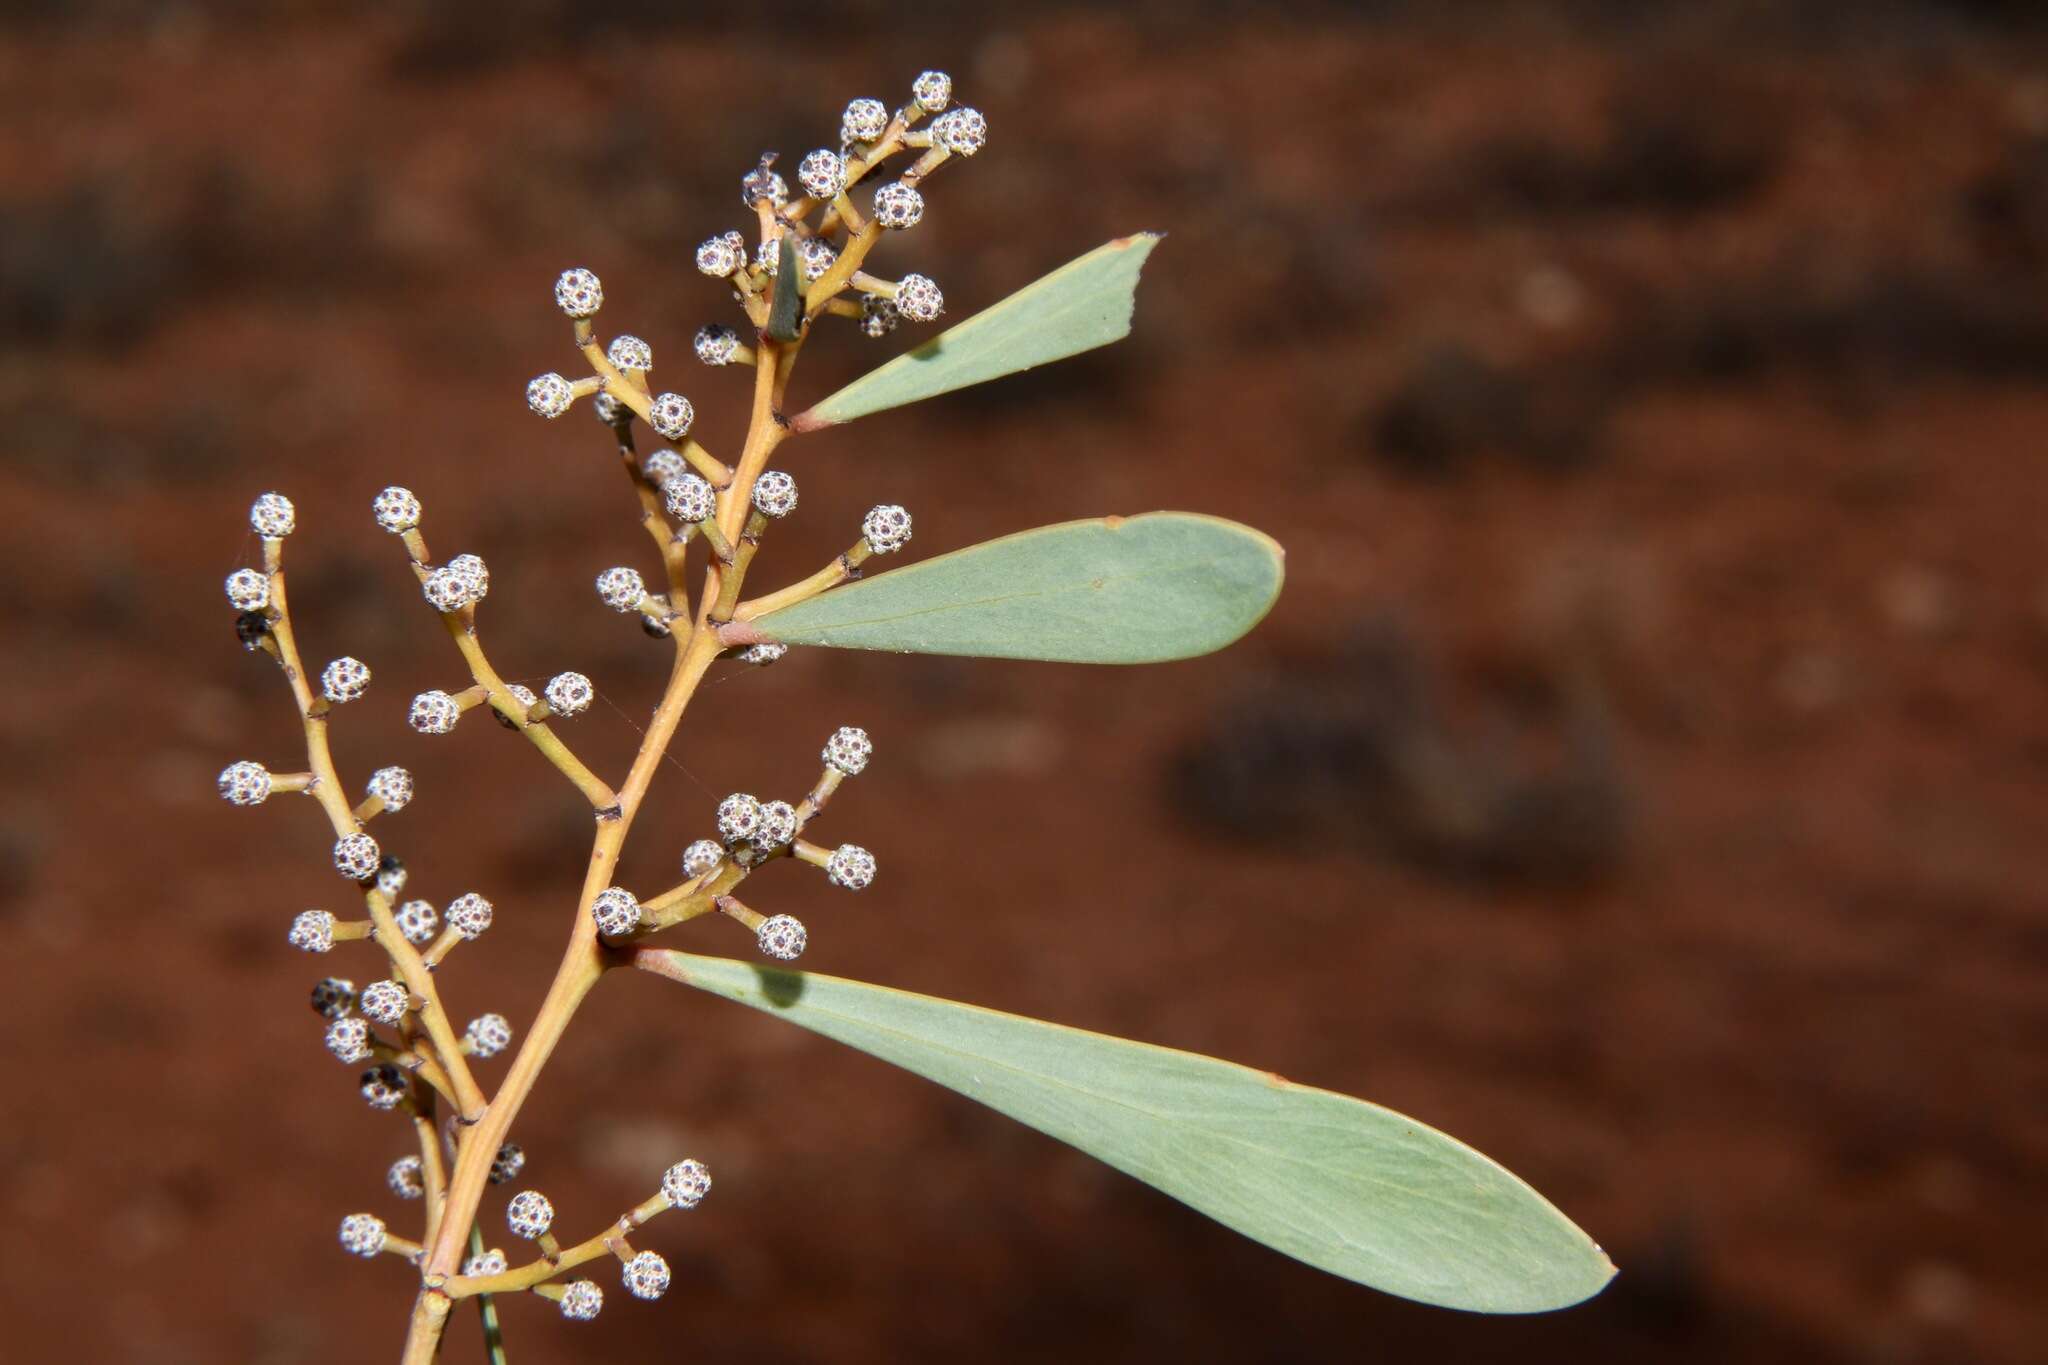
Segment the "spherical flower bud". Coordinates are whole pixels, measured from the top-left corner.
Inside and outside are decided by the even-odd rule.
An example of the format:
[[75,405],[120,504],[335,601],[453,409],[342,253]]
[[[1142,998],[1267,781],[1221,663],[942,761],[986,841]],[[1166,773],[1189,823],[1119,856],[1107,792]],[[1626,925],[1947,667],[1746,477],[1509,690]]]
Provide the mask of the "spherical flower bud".
[[417,946],[430,942],[439,931],[439,916],[435,907],[423,898],[405,902],[394,911],[394,919],[400,933],[408,942]]
[[762,473],[756,481],[752,491],[753,506],[764,515],[776,519],[785,517],[795,510],[798,500],[797,486],[793,477],[782,471],[770,470]]
[[944,306],[943,294],[934,281],[920,274],[910,274],[903,277],[894,298],[895,307],[901,316],[915,322],[932,322],[942,314]]
[[753,796],[742,793],[732,793],[721,802],[717,811],[717,826],[721,836],[728,846],[739,842],[751,840],[759,830],[761,815],[760,803]]
[[686,463],[681,454],[673,449],[664,447],[651,452],[642,460],[642,471],[648,482],[659,488],[685,471]]
[[737,332],[729,326],[711,324],[700,328],[695,335],[693,343],[696,355],[700,362],[710,366],[723,366],[731,364],[736,357],[740,343]]
[[559,418],[568,411],[574,400],[573,386],[565,377],[555,372],[549,372],[532,379],[526,387],[526,400],[531,410],[539,416],[549,419]]
[[624,566],[616,566],[601,573],[595,580],[597,592],[604,603],[616,611],[626,613],[636,610],[646,594],[644,581],[635,569]]
[[871,551],[876,554],[893,553],[911,540],[913,525],[911,515],[901,505],[876,505],[863,518],[862,533]]
[[877,295],[864,295],[861,300],[861,313],[858,323],[861,333],[872,339],[878,339],[893,331],[899,325],[901,314],[893,300]]
[[386,1226],[382,1220],[368,1213],[348,1215],[340,1224],[339,1239],[344,1249],[350,1253],[365,1258],[375,1257],[384,1249],[387,1236]]
[[237,614],[235,629],[238,639],[246,650],[254,651],[263,647],[263,642],[272,635],[271,623],[262,611],[250,611]]
[[910,228],[920,221],[924,208],[924,200],[920,192],[908,185],[896,181],[882,186],[876,191],[873,202],[873,217],[883,228],[898,230]]
[[737,232],[730,231],[708,239],[696,247],[695,262],[700,272],[716,277],[729,277],[746,261],[745,239]]
[[808,153],[799,165],[798,177],[808,195],[822,201],[831,201],[845,186],[846,166],[844,161],[836,152],[821,148]]
[[652,401],[650,412],[650,423],[660,435],[669,440],[681,440],[689,431],[694,420],[694,407],[684,395],[665,391]]
[[848,726],[837,730],[828,739],[820,755],[827,765],[848,776],[857,775],[864,770],[872,754],[872,742],[864,729]]
[[238,806],[251,806],[263,803],[272,794],[273,784],[271,775],[263,765],[254,761],[244,760],[231,764],[220,773],[217,780],[218,791],[223,799]]
[[754,256],[754,267],[771,278],[777,277],[779,270],[780,248],[781,235],[771,236],[756,246]]
[[624,371],[644,371],[651,370],[653,362],[651,347],[644,339],[628,334],[622,334],[612,340],[607,349],[607,358],[614,367]]
[[603,301],[601,282],[594,273],[584,268],[573,268],[563,272],[556,281],[554,293],[557,305],[571,318],[580,319],[592,316],[600,309]]
[[333,863],[337,871],[352,880],[360,881],[376,876],[382,855],[376,840],[367,834],[357,832],[344,835],[336,841],[332,851]]
[[495,1155],[489,1176],[490,1184],[504,1184],[516,1179],[526,1163],[525,1152],[517,1143],[503,1143]]
[[404,1073],[392,1063],[384,1062],[363,1071],[359,1079],[359,1093],[375,1109],[387,1111],[396,1108],[408,1097],[409,1091]]
[[260,611],[268,607],[270,599],[270,583],[267,575],[256,569],[242,567],[227,576],[224,586],[228,601],[240,612]]
[[686,877],[699,877],[715,869],[723,859],[724,850],[718,842],[708,839],[700,839],[690,844],[682,856],[682,869]]
[[635,1297],[644,1300],[658,1299],[669,1289],[671,1281],[671,1270],[664,1258],[652,1251],[640,1251],[623,1266],[622,1277],[625,1287]]
[[414,779],[408,770],[396,765],[375,770],[366,784],[366,793],[383,801],[384,810],[395,812],[402,810],[413,798],[415,791]]
[[789,647],[780,643],[761,643],[746,648],[736,656],[740,662],[759,667],[764,667],[778,661],[786,655]]
[[469,892],[461,895],[449,903],[446,910],[446,921],[466,940],[473,940],[481,936],[491,925],[494,912],[493,904],[479,893]]
[[422,1159],[415,1155],[407,1155],[396,1160],[387,1170],[387,1187],[399,1198],[409,1200],[423,1198],[425,1191]]
[[593,1281],[584,1279],[572,1282],[564,1287],[559,1306],[562,1316],[570,1321],[586,1321],[595,1319],[603,1307],[603,1294],[601,1288]]
[[506,1254],[498,1248],[466,1258],[462,1264],[460,1274],[465,1277],[478,1278],[502,1274],[509,1268]]
[[847,104],[842,116],[841,137],[843,143],[871,143],[879,139],[886,130],[890,117],[888,107],[880,100],[860,97]]
[[509,1204],[507,1211],[508,1225],[513,1233],[528,1240],[538,1239],[549,1231],[556,1214],[551,1203],[541,1192],[528,1190],[515,1195]]
[[816,281],[824,276],[837,261],[837,252],[830,243],[821,238],[814,237],[800,240],[796,245],[796,253],[802,268],[803,279],[807,282]]
[[464,553],[456,556],[447,563],[447,568],[464,576],[470,581],[473,600],[481,600],[487,597],[490,585],[490,575],[485,561],[479,556],[472,553]]
[[308,952],[323,953],[330,951],[333,945],[335,920],[332,914],[323,910],[307,910],[296,915],[288,932],[288,942],[294,947]]
[[288,536],[295,529],[295,508],[289,499],[280,493],[266,492],[258,497],[252,505],[250,515],[251,527],[262,537],[274,539]]
[[828,860],[826,870],[829,879],[833,884],[852,891],[862,890],[871,884],[877,870],[876,860],[866,849],[850,844],[837,847]]
[[383,979],[369,983],[363,989],[357,1002],[363,1014],[376,1022],[389,1026],[397,1026],[410,1006],[410,991],[396,980]]
[[634,415],[631,409],[609,392],[598,392],[592,399],[592,414],[602,425],[616,427],[629,424]]
[[380,860],[375,879],[377,889],[388,898],[394,898],[403,890],[408,878],[404,864],[396,855],[386,854]]
[[621,887],[608,887],[593,898],[591,913],[600,934],[608,936],[628,933],[640,923],[641,907],[633,893]]
[[390,486],[382,490],[373,501],[373,516],[379,526],[389,532],[399,534],[417,527],[423,512],[420,502],[408,489],[398,486]]
[[505,1017],[496,1013],[485,1013],[467,1023],[463,1037],[472,1054],[479,1058],[488,1058],[496,1055],[510,1045],[513,1035],[512,1027]]
[[699,1204],[712,1187],[712,1178],[708,1169],[701,1161],[691,1158],[679,1162],[666,1169],[661,1180],[661,1192],[675,1208],[691,1209]]
[[760,824],[752,841],[757,850],[770,851],[786,847],[794,839],[797,832],[797,818],[795,808],[786,802],[777,800],[762,803]]
[[716,492],[708,481],[694,472],[685,472],[670,480],[665,489],[665,503],[669,515],[686,524],[702,523],[716,514]]
[[554,713],[565,717],[577,715],[589,706],[594,696],[594,689],[589,679],[581,673],[569,671],[557,675],[546,684],[545,693],[549,706]]
[[939,113],[947,108],[952,92],[952,80],[947,73],[935,70],[927,70],[920,74],[912,84],[913,99],[921,110],[927,113]]
[[474,580],[467,574],[452,566],[442,566],[431,571],[421,583],[424,599],[440,613],[456,613],[472,605],[477,597]]
[[321,693],[328,701],[338,704],[350,702],[362,696],[371,679],[371,670],[359,660],[349,656],[344,656],[328,663],[321,674]]
[[454,697],[444,691],[430,690],[416,695],[410,705],[407,718],[410,726],[420,733],[434,735],[450,733],[461,716],[461,707]]
[[807,943],[807,933],[802,923],[793,916],[778,914],[763,921],[757,931],[757,941],[760,951],[765,955],[781,961],[795,960],[803,953]]
[[363,1018],[351,1015],[334,1021],[325,1032],[325,1046],[340,1062],[352,1064],[365,1060],[371,1055],[369,1044],[370,1035],[368,1022]]
[[341,1018],[349,1014],[356,1002],[355,988],[351,981],[343,978],[329,977],[316,984],[311,993],[311,1004],[314,1011],[329,1019]]
[[970,107],[963,106],[939,116],[930,126],[934,144],[962,157],[972,157],[984,146],[987,132],[986,119],[979,111]]
[[758,166],[742,177],[742,204],[752,210],[758,202],[764,199],[773,207],[778,209],[784,206],[788,197],[787,185],[781,176],[771,169],[775,154],[765,154]]
[[[511,698],[518,713],[523,716],[529,714],[538,703],[539,699],[531,689],[520,683],[507,683],[506,690]],[[507,728],[518,729],[517,725],[505,715],[500,714],[499,719]]]

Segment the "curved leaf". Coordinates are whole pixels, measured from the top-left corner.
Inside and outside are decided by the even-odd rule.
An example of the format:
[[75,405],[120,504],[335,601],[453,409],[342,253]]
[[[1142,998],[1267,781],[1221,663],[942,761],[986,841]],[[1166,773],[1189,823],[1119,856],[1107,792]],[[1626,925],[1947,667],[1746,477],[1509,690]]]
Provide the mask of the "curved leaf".
[[1163,512],[1066,523],[1008,536],[872,577],[756,618],[745,625],[752,638],[783,643],[906,652],[1120,664],[1166,661],[1209,653],[1238,639],[1263,617],[1277,596],[1282,577],[1282,550],[1268,536],[1233,522],[1196,514]]
[[780,971],[666,950],[641,949],[633,964],[790,1021],[930,1079],[1084,1151],[1261,1243],[1330,1273],[1420,1302],[1487,1313],[1536,1312],[1569,1306],[1599,1291],[1615,1271],[1598,1246],[1530,1187],[1475,1150],[1390,1110],[1226,1062],[930,997],[818,974]]
[[1119,340],[1129,332],[1139,271],[1161,234],[1140,233],[1111,241],[1043,277],[915,349],[879,366],[793,419],[792,428],[801,431],[833,425],[1047,363]]

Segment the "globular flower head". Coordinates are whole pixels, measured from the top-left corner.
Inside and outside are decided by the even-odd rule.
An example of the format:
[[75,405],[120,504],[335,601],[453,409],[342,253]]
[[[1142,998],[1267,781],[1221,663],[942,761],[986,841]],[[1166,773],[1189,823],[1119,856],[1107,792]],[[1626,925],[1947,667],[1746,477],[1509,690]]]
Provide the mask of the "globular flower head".
[[682,455],[672,448],[663,447],[649,453],[642,461],[642,471],[647,480],[657,488],[664,487],[671,480],[685,471],[686,463]]
[[290,499],[277,492],[266,492],[255,499],[250,512],[250,521],[253,529],[262,537],[273,539],[288,536],[295,529],[295,509]]
[[770,277],[777,277],[779,273],[780,247],[782,235],[777,233],[760,242],[755,248],[754,259],[755,268]]
[[785,801],[776,800],[762,803],[760,824],[752,841],[758,851],[771,851],[788,846],[797,833],[797,816],[794,807]]
[[516,1179],[526,1163],[526,1157],[522,1147],[515,1143],[506,1142],[494,1156],[489,1178],[491,1184],[504,1184]]
[[478,599],[474,578],[452,565],[445,565],[430,571],[421,583],[424,599],[440,613],[456,613],[470,606]]
[[584,1279],[572,1282],[564,1287],[559,1303],[560,1312],[564,1318],[573,1321],[587,1321],[595,1319],[603,1307],[603,1291],[593,1280]]
[[557,419],[569,411],[574,399],[574,392],[571,382],[557,372],[549,372],[533,378],[526,387],[526,402],[535,414],[548,419]]
[[682,868],[685,876],[693,878],[700,877],[716,868],[724,858],[724,848],[716,841],[708,839],[699,839],[690,844],[682,854]]
[[270,600],[270,581],[267,575],[253,568],[242,568],[233,572],[225,578],[224,589],[230,604],[242,612],[260,611],[268,607]]
[[395,1108],[405,1101],[409,1093],[405,1074],[392,1063],[383,1062],[369,1068],[360,1074],[359,1087],[362,1097],[375,1109],[387,1111]]
[[396,1160],[387,1170],[387,1187],[399,1198],[409,1200],[422,1198],[425,1192],[422,1159],[415,1155],[406,1155]]
[[758,832],[761,820],[761,806],[755,797],[744,793],[733,793],[720,802],[717,812],[717,825],[720,835],[728,846],[753,839]]
[[824,276],[837,261],[837,251],[830,243],[821,238],[814,237],[800,240],[796,245],[796,254],[802,268],[803,279],[807,282],[816,281]]
[[589,706],[594,696],[594,688],[589,679],[579,672],[567,671],[557,675],[548,682],[545,689],[546,698],[551,709],[555,714],[567,717],[579,714]]
[[719,324],[711,324],[700,328],[694,336],[694,351],[700,362],[710,366],[723,366],[731,364],[737,356],[740,343],[737,332],[731,327]]
[[385,1248],[387,1234],[386,1226],[382,1220],[369,1213],[356,1213],[343,1218],[339,1231],[339,1239],[344,1249],[350,1253],[365,1258],[375,1257]]
[[623,371],[650,371],[653,364],[651,347],[645,340],[630,334],[622,334],[612,340],[607,349],[607,358],[613,366]]
[[675,1164],[665,1170],[661,1180],[661,1192],[674,1207],[684,1209],[696,1208],[712,1187],[712,1176],[703,1162],[690,1157]]
[[303,951],[321,953],[330,951],[334,942],[335,916],[324,910],[307,910],[296,915],[287,934],[290,945]]
[[873,202],[873,216],[884,229],[901,230],[915,226],[920,221],[924,208],[924,200],[920,192],[907,184],[892,182],[882,186],[876,191]]
[[970,107],[963,106],[943,114],[932,122],[931,131],[934,144],[953,154],[971,158],[983,147],[987,133],[987,121],[979,111]]
[[466,940],[474,940],[487,931],[493,921],[494,907],[490,901],[478,893],[468,892],[459,896],[449,903],[446,910],[446,921]]
[[763,667],[778,661],[786,655],[789,647],[780,643],[761,643],[744,648],[736,657],[740,662],[759,667]]
[[807,933],[802,923],[793,916],[778,914],[763,921],[757,931],[757,941],[760,951],[765,955],[781,961],[795,960],[802,954],[807,943]]
[[273,784],[271,775],[262,764],[247,759],[233,763],[222,770],[217,779],[218,790],[223,799],[238,806],[251,806],[263,803],[272,794]]
[[415,792],[415,781],[408,770],[397,765],[377,769],[371,776],[366,787],[367,794],[382,800],[385,811],[396,812],[401,810],[412,801]]
[[898,550],[912,539],[913,520],[905,508],[899,505],[884,504],[871,508],[862,521],[862,533],[871,551],[876,554],[887,554]]
[[870,852],[856,845],[846,844],[835,849],[828,860],[826,869],[829,880],[836,885],[852,891],[863,890],[872,883],[877,870],[876,860]]
[[370,1032],[368,1023],[363,1017],[351,1015],[335,1020],[326,1031],[324,1041],[328,1051],[343,1063],[352,1064],[362,1061],[372,1055],[369,1046]]
[[496,1055],[510,1045],[513,1035],[512,1027],[505,1017],[496,1013],[485,1013],[467,1023],[463,1037],[473,1055],[479,1058],[488,1058]]
[[365,985],[357,1001],[363,1014],[381,1024],[393,1026],[399,1023],[410,1006],[410,991],[399,982],[389,979],[382,979]]
[[454,697],[445,691],[430,690],[416,695],[409,706],[407,719],[410,726],[420,733],[434,735],[450,733],[461,717],[461,707]]
[[827,765],[848,776],[858,775],[864,769],[873,753],[873,745],[866,731],[858,727],[844,726],[835,731],[825,743],[821,756]]
[[686,397],[678,393],[664,392],[653,400],[650,409],[650,423],[661,436],[671,441],[680,440],[686,436],[694,421],[694,407]]
[[721,278],[733,275],[746,260],[745,239],[735,230],[705,240],[695,251],[695,264],[702,273]]
[[879,295],[864,295],[861,300],[861,312],[858,325],[863,335],[877,340],[891,332],[900,324],[901,314],[893,300]]
[[755,483],[752,492],[752,501],[755,508],[767,517],[778,519],[785,517],[795,510],[798,500],[797,486],[793,477],[780,470],[763,471]]
[[508,1259],[502,1249],[493,1249],[464,1259],[460,1272],[463,1277],[478,1278],[503,1274],[509,1267]]
[[828,202],[834,199],[845,186],[846,166],[842,156],[830,150],[821,148],[808,153],[799,165],[798,177],[808,195],[818,200]]
[[398,534],[417,528],[423,513],[422,505],[410,490],[399,486],[389,486],[382,490],[373,501],[373,516],[379,526],[390,533]]
[[595,581],[597,592],[603,602],[616,611],[626,613],[635,611],[647,594],[643,579],[637,571],[627,566],[615,566],[599,574]]
[[388,898],[395,898],[403,889],[408,879],[408,874],[404,864],[396,855],[385,854],[380,860],[375,879],[377,889]]
[[652,1251],[640,1251],[624,1264],[622,1272],[623,1284],[634,1297],[644,1300],[658,1300],[668,1289],[671,1282],[671,1270],[664,1258]]
[[538,1191],[528,1190],[515,1195],[508,1205],[507,1214],[508,1225],[514,1234],[529,1240],[538,1239],[550,1230],[555,1214],[551,1201]]
[[937,284],[928,277],[913,273],[904,276],[899,283],[894,303],[902,317],[921,323],[935,321],[944,311],[943,295]]
[[708,481],[693,471],[680,474],[671,480],[665,488],[665,505],[670,516],[685,524],[695,524],[709,520],[716,512],[716,492]]
[[329,977],[315,984],[311,992],[311,1005],[315,1012],[329,1019],[341,1018],[349,1014],[356,1004],[356,994],[353,982],[345,978]]
[[[523,717],[529,715],[539,699],[531,689],[520,683],[506,683],[506,690],[512,700],[517,714]],[[508,713],[500,713],[497,718],[507,728],[516,730],[518,726]]]
[[600,934],[609,936],[628,933],[640,923],[641,908],[636,896],[627,889],[614,886],[600,891],[594,898],[591,905],[591,913]]
[[435,907],[423,898],[408,901],[397,907],[393,914],[398,929],[407,942],[416,946],[429,943],[439,930],[439,916]]
[[470,581],[473,600],[482,600],[489,594],[490,576],[486,562],[478,555],[471,553],[462,553],[448,561],[447,568],[464,576]]
[[601,282],[593,272],[584,268],[572,268],[563,272],[556,281],[554,291],[556,304],[571,318],[579,319],[591,317],[601,308],[603,297]]
[[634,414],[630,408],[610,392],[599,392],[592,399],[592,411],[594,416],[603,426],[618,427],[630,424]]
[[928,70],[921,73],[912,84],[913,98],[918,107],[928,114],[943,112],[950,101],[952,92],[952,80],[946,72],[935,70]]
[[781,176],[772,170],[775,153],[766,153],[757,166],[742,178],[742,204],[751,210],[764,199],[773,207],[779,209],[787,202],[788,192],[786,183]]
[[328,662],[321,675],[321,693],[328,701],[339,704],[356,700],[363,695],[371,679],[371,670],[359,660],[348,655]]
[[235,626],[238,639],[246,650],[253,651],[264,647],[264,641],[272,636],[271,622],[261,610],[238,613]]
[[344,876],[359,882],[373,877],[377,874],[382,857],[381,851],[375,839],[366,833],[354,832],[343,836],[334,843],[332,854],[334,867]]
[[879,139],[886,130],[890,116],[887,106],[880,99],[858,98],[848,104],[842,114],[841,141],[846,144],[871,143]]

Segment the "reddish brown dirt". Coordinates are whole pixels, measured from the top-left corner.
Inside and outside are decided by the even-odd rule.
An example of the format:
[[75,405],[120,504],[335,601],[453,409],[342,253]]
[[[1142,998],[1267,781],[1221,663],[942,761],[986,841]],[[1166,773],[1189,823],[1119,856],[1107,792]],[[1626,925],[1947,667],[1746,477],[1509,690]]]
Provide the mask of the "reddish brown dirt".
[[[1165,227],[1127,345],[793,446],[804,512],[772,538],[762,574],[793,577],[841,546],[869,502],[908,503],[924,554],[1038,522],[1172,504],[1244,518],[1289,547],[1288,591],[1253,638],[1215,659],[1134,672],[817,654],[709,686],[625,862],[628,885],[658,886],[725,790],[798,791],[827,729],[865,723],[881,756],[830,814],[830,833],[877,849],[883,878],[855,903],[786,868],[757,898],[811,923],[810,965],[1237,1058],[1402,1108],[1497,1154],[1604,1240],[1624,1274],[1599,1302],[1544,1320],[1483,1320],[1415,1308],[1306,1271],[1031,1133],[857,1055],[649,979],[605,985],[517,1128],[567,1226],[596,1228],[687,1150],[719,1175],[706,1208],[645,1238],[676,1263],[679,1291],[574,1332],[528,1300],[506,1305],[515,1358],[2018,1361],[2041,1359],[2048,949],[2048,477],[2048,45],[2021,5],[1700,6],[1655,19],[1503,10],[1487,21],[1155,5],[1118,20],[1060,9],[990,21],[876,5],[809,23],[800,36],[527,2],[486,17],[362,19],[354,7],[81,7],[0,37],[0,404],[6,411],[0,921],[11,1098],[0,1132],[0,1286],[14,1359],[341,1361],[393,1356],[408,1296],[404,1267],[344,1259],[332,1228],[358,1207],[408,1222],[379,1179],[406,1140],[323,1054],[304,991],[326,966],[282,942],[292,912],[336,895],[313,812],[286,800],[238,813],[211,798],[214,771],[243,755],[290,767],[296,735],[278,677],[235,647],[218,581],[251,553],[240,509],[271,486],[298,500],[293,602],[311,653],[363,656],[378,680],[336,732],[345,771],[408,763],[423,796],[382,832],[431,899],[486,890],[500,925],[443,973],[455,1010],[530,1015],[563,937],[589,822],[549,769],[488,723],[430,743],[405,731],[402,700],[460,670],[366,504],[389,481],[421,493],[434,546],[489,557],[488,645],[514,677],[586,670],[606,699],[572,736],[601,771],[624,769],[666,653],[591,601],[592,573],[646,555],[593,422],[536,423],[518,399],[529,374],[573,364],[546,283],[571,262],[603,274],[607,326],[650,336],[672,374],[694,327],[727,314],[687,249],[740,219],[734,182],[757,151],[823,142],[842,101],[944,63],[995,128],[989,151],[935,180],[927,221],[889,256],[940,279],[957,317],[1115,233]],[[682,367],[714,448],[736,442],[744,381]],[[889,349],[828,334],[799,385],[817,395]],[[744,954],[738,931],[705,923],[689,943]],[[447,1357],[478,1356],[466,1318]]]

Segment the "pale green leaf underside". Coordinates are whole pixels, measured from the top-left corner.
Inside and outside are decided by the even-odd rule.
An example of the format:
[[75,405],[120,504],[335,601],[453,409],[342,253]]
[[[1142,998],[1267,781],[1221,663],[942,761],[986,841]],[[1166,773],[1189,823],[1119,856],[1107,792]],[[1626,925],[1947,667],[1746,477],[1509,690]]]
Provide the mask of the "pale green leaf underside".
[[757,618],[748,624],[763,638],[784,643],[888,651],[1116,664],[1159,662],[1205,654],[1237,640],[1264,616],[1278,594],[1283,572],[1281,547],[1262,533],[1227,520],[1189,513],[1160,512],[1059,524],[1004,537],[865,579]]
[[799,430],[842,423],[1057,360],[1119,340],[1129,333],[1139,272],[1160,234],[1141,233],[1111,241],[1045,276],[913,350],[899,356],[844,387],[793,421]]
[[1476,1150],[1390,1110],[1226,1062],[940,999],[823,975],[770,970],[730,960],[648,949],[641,964],[698,988],[771,1013],[932,1080],[1086,1152],[1259,1242],[1328,1272],[1411,1300],[1474,1311],[1518,1314],[1566,1307],[1600,1291],[1615,1269],[1590,1239],[1530,1187]]

